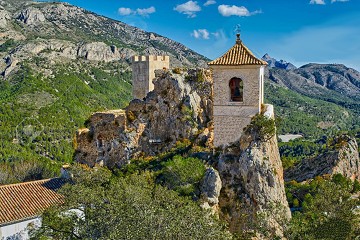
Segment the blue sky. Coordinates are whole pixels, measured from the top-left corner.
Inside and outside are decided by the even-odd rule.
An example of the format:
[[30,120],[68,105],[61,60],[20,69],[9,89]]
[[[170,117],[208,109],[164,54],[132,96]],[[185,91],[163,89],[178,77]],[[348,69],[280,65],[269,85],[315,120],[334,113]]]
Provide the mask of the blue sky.
[[192,49],[212,59],[221,55],[233,45],[235,40],[235,27],[240,24],[241,28],[241,38],[250,49],[259,57],[267,53],[273,57],[289,61],[298,66],[311,62],[324,63],[341,63],[360,70],[360,0],[221,0],[200,0],[196,1],[178,0],[95,0],[66,0],[70,3],[105,16],[115,19],[151,32],[155,32],[182,43]]

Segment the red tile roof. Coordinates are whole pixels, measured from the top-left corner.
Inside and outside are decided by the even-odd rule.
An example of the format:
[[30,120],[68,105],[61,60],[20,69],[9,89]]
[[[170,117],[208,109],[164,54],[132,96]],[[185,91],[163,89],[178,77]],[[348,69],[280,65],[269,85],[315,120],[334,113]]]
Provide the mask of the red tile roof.
[[241,65],[267,65],[267,62],[264,61],[255,57],[253,53],[245,46],[238,36],[238,38],[235,45],[230,49],[222,56],[208,63],[208,65],[228,65],[232,66]]
[[63,196],[55,192],[65,183],[63,179],[59,178],[50,179],[14,184],[0,186],[0,225],[36,217],[44,210],[54,204],[61,204],[63,201]]

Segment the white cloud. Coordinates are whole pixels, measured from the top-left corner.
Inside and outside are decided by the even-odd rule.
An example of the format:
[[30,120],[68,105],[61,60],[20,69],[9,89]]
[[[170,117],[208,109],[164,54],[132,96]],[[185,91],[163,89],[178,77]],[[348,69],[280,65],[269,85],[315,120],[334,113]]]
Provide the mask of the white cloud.
[[323,0],[310,0],[310,4],[325,5],[325,1]]
[[188,15],[188,17],[192,17],[190,18],[196,17],[196,12],[197,12],[201,11],[201,7],[198,5],[196,1],[188,1],[188,2],[178,5],[174,8],[174,10],[184,14]]
[[191,35],[195,37],[197,39],[209,39],[210,34],[207,29],[199,29],[197,30],[193,30],[193,33]]
[[133,13],[133,11],[129,8],[119,8],[118,11],[119,14],[125,16],[125,15],[129,15]]
[[218,8],[219,13],[223,16],[227,17],[232,16],[241,16],[239,17],[255,15],[256,14],[261,13],[261,11],[257,10],[259,11],[250,12],[246,7],[242,6],[238,6],[232,5],[233,6],[227,5],[219,5]]
[[155,7],[151,6],[152,7],[146,8],[140,9],[140,8],[133,10],[129,8],[120,8],[118,9],[118,13],[123,16],[134,15],[138,15],[146,17],[153,13],[157,12],[156,11]]
[[151,6],[152,7],[141,9],[138,8],[136,11],[136,14],[143,16],[150,16],[148,15],[156,12],[156,11],[155,7]]
[[204,6],[208,6],[211,5],[216,4],[216,1],[214,0],[207,0],[204,4]]
[[338,2],[348,2],[350,0],[331,0],[331,3]]

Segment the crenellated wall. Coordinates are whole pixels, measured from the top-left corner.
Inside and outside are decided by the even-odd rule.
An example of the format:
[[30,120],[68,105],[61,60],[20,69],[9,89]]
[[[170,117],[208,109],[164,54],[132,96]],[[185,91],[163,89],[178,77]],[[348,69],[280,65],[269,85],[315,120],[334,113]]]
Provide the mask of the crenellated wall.
[[133,97],[135,99],[142,99],[146,97],[147,93],[154,89],[154,85],[152,81],[155,79],[155,75],[154,71],[158,69],[165,69],[163,68],[169,69],[170,62],[169,60],[169,56],[157,56],[152,55],[148,56],[132,56],[132,69]]

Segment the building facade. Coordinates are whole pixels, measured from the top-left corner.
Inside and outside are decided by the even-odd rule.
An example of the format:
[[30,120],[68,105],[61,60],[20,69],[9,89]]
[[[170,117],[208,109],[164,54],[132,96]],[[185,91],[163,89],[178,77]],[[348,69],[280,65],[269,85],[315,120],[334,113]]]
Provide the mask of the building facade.
[[169,60],[169,56],[157,56],[152,55],[148,56],[132,56],[132,73],[133,95],[133,99],[142,99],[146,97],[147,93],[153,90],[154,86],[153,82],[155,75],[154,71],[158,69],[165,69],[163,68],[169,69],[170,62]]
[[50,206],[63,203],[63,196],[56,192],[58,189],[65,184],[64,178],[54,178],[50,179],[42,180],[15,184],[5,185],[0,186],[0,240],[25,240],[29,239],[29,229],[38,228],[41,224],[41,219],[39,215]]
[[240,38],[240,34],[237,34],[236,44],[222,56],[207,64],[213,69],[213,93],[214,103],[213,107],[214,135],[214,146],[217,147],[231,143],[239,139],[242,134],[243,130],[250,122],[253,116],[260,112],[264,99],[264,70],[267,63],[255,57],[253,53],[244,45]]

